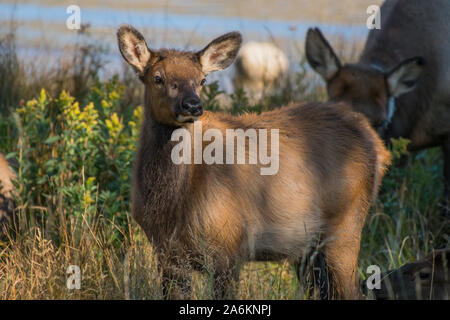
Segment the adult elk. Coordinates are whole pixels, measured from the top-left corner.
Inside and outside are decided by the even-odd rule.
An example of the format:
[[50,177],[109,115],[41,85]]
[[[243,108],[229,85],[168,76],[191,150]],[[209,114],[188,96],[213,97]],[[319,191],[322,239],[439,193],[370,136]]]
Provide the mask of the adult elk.
[[[259,115],[249,114],[238,116],[203,111],[200,94],[208,73],[226,68],[233,62],[242,40],[239,32],[228,33],[214,40],[199,52],[185,52],[164,49],[154,50],[149,49],[143,36],[131,26],[123,25],[117,31],[119,48],[123,57],[135,70],[145,86],[145,106],[133,182],[132,214],[144,231],[155,249],[163,272],[163,291],[171,297],[190,295],[190,269],[214,270],[214,291],[217,298],[229,297],[229,285],[238,274],[238,264],[251,260],[299,260],[308,244],[320,233],[325,240],[323,254],[328,265],[339,298],[358,298],[357,265],[361,234],[368,209],[376,193],[390,156],[376,133],[364,117],[343,105],[319,103],[286,107]],[[174,147],[180,144],[172,139],[181,130],[195,137],[195,126],[200,126],[205,133],[211,129],[216,133],[215,138],[226,135],[227,129],[256,129],[279,130],[279,139],[269,142],[279,147],[273,156],[279,157],[279,169],[276,175],[260,175],[263,164],[186,164],[175,164],[171,157]],[[247,144],[244,135],[245,157],[257,157]],[[188,140],[194,155],[196,142]],[[169,285],[174,282],[177,289],[169,292]],[[208,145],[204,139],[199,143],[204,150]],[[235,160],[239,156],[234,148],[232,154]]]
[[423,259],[407,264],[398,269],[387,271],[381,275],[380,289],[371,289],[376,299],[406,299],[410,300],[415,299],[450,300],[450,249],[443,249],[434,251]]
[[3,154],[0,154],[0,236],[6,232],[8,228],[14,220],[15,216],[14,211],[14,201],[13,196],[15,189],[13,182],[16,178],[15,174],[11,170],[9,166],[9,162],[5,158]]
[[268,42],[250,42],[243,45],[236,59],[235,66],[236,71],[233,82],[236,88],[242,87],[248,94],[252,102],[260,100],[264,94],[271,90],[275,84],[283,79],[286,75],[289,65],[288,59],[282,50],[272,43]]
[[381,8],[381,29],[370,30],[364,50],[358,63],[342,65],[332,48],[318,28],[310,29],[307,34],[306,45],[306,56],[312,68],[321,75],[326,82],[330,101],[343,101],[352,106],[353,110],[362,112],[388,143],[391,138],[405,137],[411,140],[409,151],[415,151],[437,146],[442,146],[444,154],[444,176],[445,180],[444,213],[450,214],[450,87],[450,0],[387,0]]

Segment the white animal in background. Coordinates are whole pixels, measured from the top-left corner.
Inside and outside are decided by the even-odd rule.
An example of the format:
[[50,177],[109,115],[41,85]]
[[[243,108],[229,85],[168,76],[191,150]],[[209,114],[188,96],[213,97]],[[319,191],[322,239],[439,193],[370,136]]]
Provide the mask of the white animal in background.
[[275,83],[280,80],[286,75],[289,65],[289,61],[284,52],[272,43],[266,42],[247,42],[241,49],[236,61],[236,72],[233,80],[235,88],[243,88],[246,92],[251,102],[255,102],[263,97],[264,94],[272,89]]

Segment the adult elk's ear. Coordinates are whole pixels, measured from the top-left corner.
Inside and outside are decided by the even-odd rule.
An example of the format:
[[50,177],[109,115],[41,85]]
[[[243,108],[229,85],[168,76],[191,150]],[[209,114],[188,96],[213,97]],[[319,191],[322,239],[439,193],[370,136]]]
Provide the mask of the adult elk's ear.
[[386,76],[390,95],[394,97],[397,97],[401,95],[414,89],[416,86],[423,72],[426,63],[424,58],[420,57],[415,57],[402,62],[388,73]]
[[230,32],[219,37],[214,40],[208,44],[205,48],[198,52],[197,51],[197,56],[202,67],[203,74],[207,74],[214,71],[222,70],[230,66],[236,57],[241,45],[242,41],[242,35],[238,32]]
[[340,60],[334,52],[331,46],[322,34],[320,30],[317,28],[312,29],[310,28],[307,33],[305,45],[305,51],[307,60],[310,65],[316,72],[320,74],[325,81],[329,81],[335,76],[341,67]]
[[145,68],[149,62],[152,56],[151,52],[148,48],[144,38],[141,33],[131,26],[129,25],[122,25],[117,32],[118,43],[120,51],[125,60],[131,65],[140,76],[142,76],[144,72]]

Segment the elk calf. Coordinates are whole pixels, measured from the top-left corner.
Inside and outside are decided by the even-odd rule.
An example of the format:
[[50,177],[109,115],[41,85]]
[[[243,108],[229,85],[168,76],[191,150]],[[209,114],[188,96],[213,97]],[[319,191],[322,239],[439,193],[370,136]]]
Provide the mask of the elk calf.
[[14,201],[13,196],[15,189],[13,182],[16,178],[15,174],[10,170],[8,161],[5,158],[3,154],[0,154],[0,235],[4,234],[8,228],[14,220]]
[[371,290],[377,299],[400,299],[449,300],[450,298],[450,274],[449,270],[450,258],[450,249],[437,250],[420,260],[415,262],[409,263],[396,270],[390,270],[382,274],[381,279],[381,288]]
[[386,0],[381,9],[381,30],[374,29],[369,33],[363,53],[358,63],[342,65],[332,48],[323,36],[319,29],[310,29],[307,34],[305,51],[309,63],[313,69],[321,75],[327,84],[329,101],[342,101],[351,105],[352,109],[366,115],[373,126],[388,143],[391,138],[405,137],[411,140],[409,151],[415,151],[442,145],[444,153],[444,176],[445,180],[444,213],[450,218],[450,95],[448,89],[450,74],[450,1],[446,0],[425,1],[421,0]]
[[[163,272],[165,293],[169,294],[169,279],[174,280],[184,294],[190,295],[190,269],[205,270],[209,264],[214,271],[216,298],[226,297],[232,276],[238,276],[238,264],[252,260],[274,260],[287,259],[294,262],[300,259],[305,249],[319,233],[326,242],[323,252],[339,298],[358,298],[357,263],[362,230],[369,207],[376,194],[385,169],[390,160],[390,155],[363,115],[353,112],[344,105],[315,103],[286,107],[259,115],[249,114],[238,116],[203,111],[199,96],[208,73],[226,68],[234,61],[241,43],[241,35],[237,32],[228,33],[214,40],[199,52],[184,52],[173,50],[150,50],[140,32],[126,25],[120,27],[117,34],[119,47],[123,57],[135,69],[145,86],[145,108],[135,167],[132,197],[132,214],[145,233],[155,249]],[[263,164],[229,164],[223,159],[222,164],[199,162],[175,164],[170,155],[177,144],[171,137],[181,129],[193,135],[194,127],[200,122],[204,132],[213,129],[217,136],[224,136],[229,129],[256,129],[258,142],[261,138],[260,129],[279,130],[279,139],[275,142],[279,147],[273,156],[279,157],[279,171],[273,175],[260,175]],[[255,156],[245,143],[245,158]],[[203,139],[203,150],[210,145]],[[195,141],[188,142],[195,150]]]

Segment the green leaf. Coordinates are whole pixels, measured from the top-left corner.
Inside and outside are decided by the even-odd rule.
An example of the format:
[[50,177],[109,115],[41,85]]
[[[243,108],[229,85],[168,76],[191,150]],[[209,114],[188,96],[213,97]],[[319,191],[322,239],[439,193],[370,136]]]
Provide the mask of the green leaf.
[[46,144],[52,144],[60,139],[60,137],[58,136],[52,136],[48,138],[45,141]]

